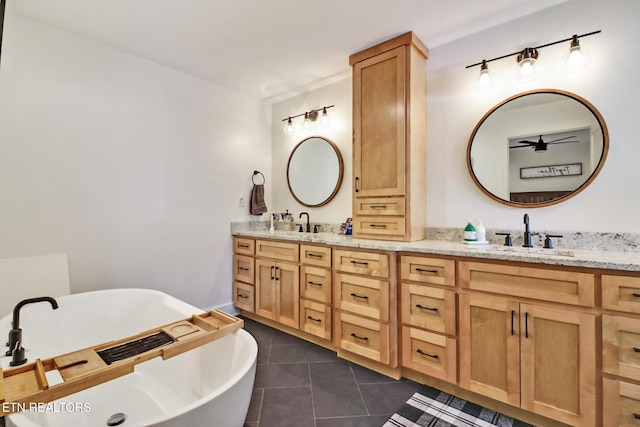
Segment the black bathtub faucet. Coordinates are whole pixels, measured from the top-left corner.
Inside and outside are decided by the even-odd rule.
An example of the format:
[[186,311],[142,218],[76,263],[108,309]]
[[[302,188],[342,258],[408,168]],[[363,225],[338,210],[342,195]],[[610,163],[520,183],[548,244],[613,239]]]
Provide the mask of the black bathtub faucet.
[[20,309],[27,304],[42,302],[49,302],[53,309],[58,309],[58,303],[53,297],[39,297],[37,298],[31,298],[20,301],[14,308],[13,313],[12,328],[9,333],[8,342],[9,349],[6,353],[6,356],[12,356],[11,366],[16,366],[24,364],[28,360],[24,357],[25,353],[25,349],[22,346],[22,330],[19,325],[20,319]]

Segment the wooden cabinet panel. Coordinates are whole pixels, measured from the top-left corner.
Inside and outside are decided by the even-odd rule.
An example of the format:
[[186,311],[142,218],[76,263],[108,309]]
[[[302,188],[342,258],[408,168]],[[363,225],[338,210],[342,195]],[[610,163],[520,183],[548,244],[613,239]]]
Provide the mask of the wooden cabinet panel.
[[340,249],[334,249],[334,270],[342,272],[351,273],[384,278],[389,278],[389,256],[385,254],[370,252],[352,251]]
[[632,318],[618,316],[602,315],[602,337],[603,349],[602,372],[620,376],[634,380],[640,381],[640,320]]
[[455,292],[451,290],[430,287],[421,285],[406,283],[401,283],[401,306],[402,322],[405,324],[422,328],[441,333],[452,335],[456,335],[456,317]]
[[414,328],[403,326],[402,331],[402,365],[431,376],[453,383],[457,382],[456,347],[456,340],[453,338],[431,333]]
[[234,281],[233,284],[233,303],[235,307],[251,312],[255,312],[254,303],[254,286],[245,283]]
[[603,427],[615,426],[628,427],[636,427],[640,426],[640,385],[632,384],[621,381],[608,378],[603,378]]
[[640,313],[640,277],[605,275],[602,275],[602,304],[603,308],[633,313]]
[[[358,233],[373,238],[387,236],[403,236],[405,233],[405,217],[363,216],[358,216],[353,219],[353,227],[360,231]],[[361,235],[357,237],[362,237]]]
[[233,241],[234,245],[234,253],[238,254],[247,255],[254,255],[255,244],[255,240],[250,238],[234,237]]
[[357,198],[354,202],[354,212],[359,215],[380,216],[392,215],[403,216],[405,215],[405,205],[406,201],[404,197],[381,197],[377,198]]
[[235,280],[244,282],[250,284],[254,284],[254,258],[248,256],[235,254],[233,257],[233,279]]
[[460,386],[478,393],[515,406],[520,406],[520,342],[519,307],[518,303],[501,298],[466,294],[460,294]]
[[332,277],[331,270],[303,265],[301,268],[300,293],[302,298],[314,300],[327,304],[331,304],[332,300]]
[[266,318],[271,319],[292,327],[298,328],[299,322],[299,266],[286,263],[276,263],[266,260],[257,259],[256,262],[256,293],[255,297],[256,313]]
[[300,329],[311,334],[315,335],[324,339],[331,340],[332,327],[331,320],[331,306],[320,303],[307,300],[300,300]]
[[330,247],[324,246],[300,245],[300,262],[303,264],[312,265],[326,268],[330,268],[332,263],[331,254],[332,251]]
[[595,315],[572,310],[562,309],[529,304],[521,304],[521,337],[522,367],[522,408],[574,426],[595,426],[596,389],[595,330]]
[[386,322],[389,321],[389,284],[387,281],[350,275],[346,274],[335,273],[334,284],[334,306],[335,308]]
[[449,260],[416,256],[403,255],[401,258],[401,279],[430,284],[451,286],[455,286],[455,261]]
[[378,321],[368,319],[335,310],[334,329],[335,344],[341,348],[379,362],[385,364],[389,364],[390,360],[389,343],[389,325]]
[[476,262],[459,262],[459,278],[460,286],[464,288],[562,303],[592,307],[594,305],[595,291],[594,274],[547,269],[502,265]]
[[255,243],[256,247],[255,249],[257,257],[267,258],[282,261],[299,262],[299,253],[297,244],[278,241],[260,240],[256,240]]

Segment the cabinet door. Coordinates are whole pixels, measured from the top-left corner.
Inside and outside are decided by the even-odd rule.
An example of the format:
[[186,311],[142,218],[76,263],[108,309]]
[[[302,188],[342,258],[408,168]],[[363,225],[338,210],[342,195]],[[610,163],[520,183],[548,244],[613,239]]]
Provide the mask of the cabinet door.
[[518,302],[496,297],[460,294],[460,386],[478,393],[515,406],[520,406],[520,358],[518,317],[519,313]]
[[596,340],[595,333],[595,314],[528,304],[521,304],[520,309],[521,333],[521,370],[522,392],[521,408],[575,426],[587,427],[595,425],[596,366],[595,359]]
[[296,328],[299,326],[299,266],[285,263],[276,263],[275,269],[276,311],[276,315],[275,320],[283,324]]
[[353,72],[354,110],[353,121],[354,137],[353,162],[356,197],[396,196],[405,194],[406,88],[406,46],[401,46],[355,64]]
[[255,263],[256,278],[255,289],[255,313],[266,318],[275,320],[276,316],[276,302],[275,271],[275,263],[268,261],[258,259]]

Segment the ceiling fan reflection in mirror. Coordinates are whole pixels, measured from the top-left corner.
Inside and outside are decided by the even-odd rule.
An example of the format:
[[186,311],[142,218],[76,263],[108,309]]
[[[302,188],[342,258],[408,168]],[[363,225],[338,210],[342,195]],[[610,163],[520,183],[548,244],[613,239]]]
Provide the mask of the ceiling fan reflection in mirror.
[[514,144],[526,144],[524,145],[510,145],[508,149],[527,148],[531,147],[536,151],[546,151],[549,144],[553,144],[574,143],[578,143],[582,141],[576,140],[575,141],[576,135],[566,136],[568,137],[557,138],[550,141],[544,141],[544,135],[539,135],[539,139],[536,141],[527,140],[513,141]]

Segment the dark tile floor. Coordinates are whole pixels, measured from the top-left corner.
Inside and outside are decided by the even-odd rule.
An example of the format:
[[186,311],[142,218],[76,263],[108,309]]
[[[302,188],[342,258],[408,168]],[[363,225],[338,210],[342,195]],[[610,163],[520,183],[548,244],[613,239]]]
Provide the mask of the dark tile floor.
[[257,370],[252,400],[244,427],[380,427],[421,385],[408,380],[397,381],[337,357],[334,352],[245,318],[245,329],[255,337],[259,347]]

